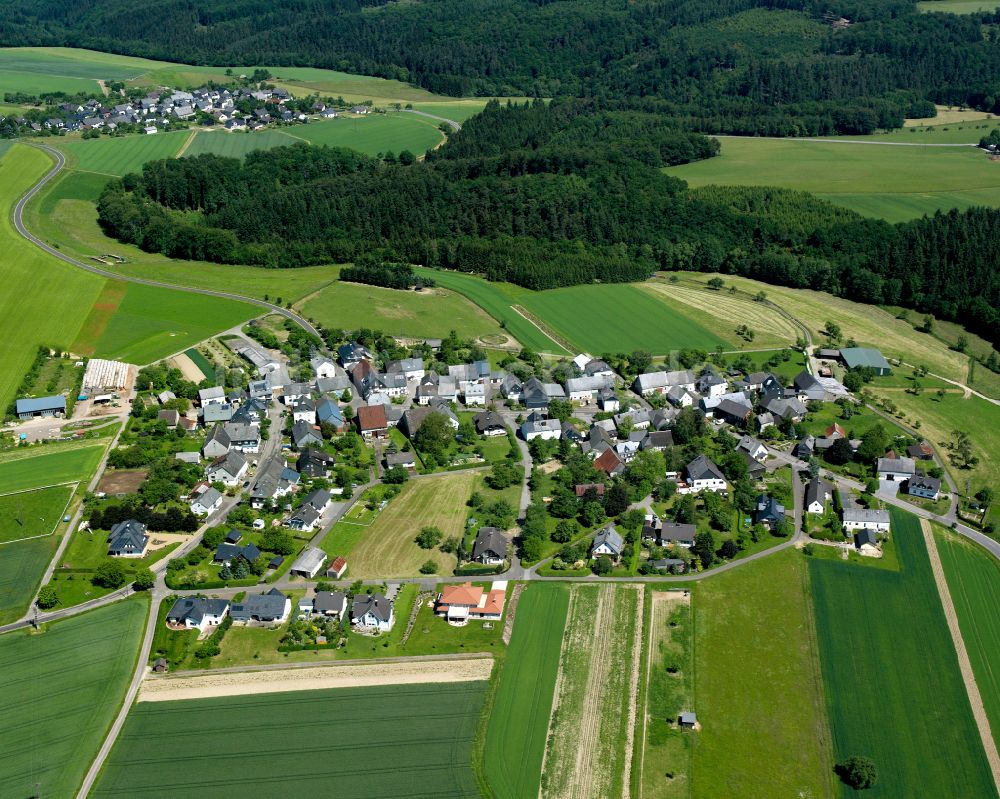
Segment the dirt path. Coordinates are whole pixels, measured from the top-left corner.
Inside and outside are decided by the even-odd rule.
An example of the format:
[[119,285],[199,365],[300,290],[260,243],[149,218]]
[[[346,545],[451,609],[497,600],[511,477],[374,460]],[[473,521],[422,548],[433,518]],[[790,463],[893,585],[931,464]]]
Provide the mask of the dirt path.
[[[630,794],[631,774],[635,741],[635,731],[638,709],[637,705],[638,699],[642,648],[642,644],[645,592],[642,588],[638,588],[638,598],[637,617],[640,621],[635,626],[633,641],[633,653],[629,683],[629,695],[626,743],[624,756],[623,795],[624,799],[629,799]],[[643,730],[645,736],[645,720]]]
[[190,357],[185,354],[179,354],[170,359],[173,364],[181,371],[185,379],[190,380],[196,383],[199,383],[208,376],[203,374],[200,368],[194,363]]
[[185,153],[197,135],[197,131],[191,131],[178,151],[174,157],[177,158],[181,158]]
[[102,93],[105,97],[109,95],[109,90],[107,86],[105,81],[98,79],[96,81]]
[[141,702],[165,701],[308,690],[408,684],[462,682],[488,680],[493,666],[492,657],[472,659],[379,663],[331,663],[316,667],[222,673],[187,676],[152,677],[143,681],[137,700]]
[[949,591],[930,523],[922,518],[921,525],[932,569],[958,659],[975,720],[978,728],[998,793],[1000,793],[1000,756],[992,734],[982,698],[960,629],[954,604]]
[[564,340],[557,334],[545,325],[535,316],[519,305],[511,305],[512,310],[534,326],[555,344],[564,348],[568,352],[573,352],[575,349],[572,344]]

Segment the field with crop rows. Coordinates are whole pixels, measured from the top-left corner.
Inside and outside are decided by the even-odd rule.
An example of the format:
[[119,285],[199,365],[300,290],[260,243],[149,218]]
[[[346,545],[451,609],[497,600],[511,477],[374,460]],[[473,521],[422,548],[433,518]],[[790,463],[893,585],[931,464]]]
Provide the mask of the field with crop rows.
[[698,584],[693,601],[695,636],[695,709],[702,727],[693,746],[692,795],[698,799],[732,796],[762,799],[783,796],[833,797],[831,746],[809,593],[807,564],[797,551],[784,551]]
[[[156,797],[232,799],[335,795],[340,799],[367,799],[374,796],[450,797],[461,799],[476,795],[471,763],[471,747],[483,699],[485,682],[472,682],[290,692],[245,697],[138,703],[132,711],[92,796],[99,799],[114,797]],[[172,742],[185,742],[182,763]]]
[[624,795],[630,779],[641,644],[644,593],[642,587],[631,585],[576,585],[571,586],[570,602],[542,775],[541,797],[607,797]]
[[519,600],[513,633],[500,674],[486,732],[483,768],[489,786],[498,799],[519,799],[538,796],[543,758],[569,598],[569,588],[563,584],[534,582],[526,587]]
[[460,537],[464,532],[467,508],[465,504],[471,495],[477,474],[470,472],[455,472],[408,482],[399,496],[392,500],[365,531],[363,537],[351,552],[350,569],[353,578],[418,576],[420,565],[431,559],[438,565],[438,574],[450,574],[456,564],[455,556],[436,549],[423,550],[413,541],[422,526],[437,526],[446,537]]
[[1000,606],[1000,565],[990,553],[967,540],[936,525],[937,547],[942,563],[964,641],[983,700],[995,741],[1000,739],[1000,615],[997,611]]
[[614,352],[640,350],[662,355],[684,347],[694,347],[710,350],[720,344],[729,350],[735,337],[730,330],[714,330],[677,309],[662,302],[653,295],[631,285],[608,284],[578,286],[528,293],[518,298],[518,303],[570,342],[590,353]]
[[74,489],[72,485],[29,490],[0,495],[0,545],[21,539],[51,535],[63,514]]
[[309,297],[301,306],[302,314],[328,328],[353,329],[363,327],[380,329],[388,335],[443,338],[453,329],[463,337],[504,335],[496,321],[484,311],[460,294],[444,289],[430,289],[420,292],[396,290],[352,283],[336,282]]
[[21,631],[0,636],[0,748],[0,795],[7,797],[73,797],[121,702],[135,662],[148,605],[144,598],[132,598],[49,626],[41,636]]
[[67,155],[67,167],[77,170],[111,176],[120,176],[141,170],[142,165],[148,161],[174,157],[190,134],[186,130],[150,135],[133,135],[82,140],[78,139],[57,140],[53,142]]
[[24,615],[40,583],[45,570],[54,555],[58,541],[56,537],[48,536],[3,545],[0,555],[0,624],[5,624],[16,620]]
[[0,485],[8,492],[80,480],[91,475],[99,462],[103,451],[103,444],[95,444],[62,449],[55,451],[35,450],[23,455],[19,452],[17,457],[6,457],[0,461]]
[[243,158],[248,152],[292,145],[298,143],[296,139],[282,131],[269,128],[251,132],[229,132],[222,130],[205,130],[197,132],[183,153],[183,157],[191,157],[203,154],[212,154],[226,157]]
[[[837,762],[857,753],[873,758],[879,772],[879,783],[867,793],[874,799],[885,797],[935,796],[941,799],[996,796],[962,679],[917,518],[892,508],[892,535],[902,567],[900,572],[858,567],[846,562],[823,559],[809,562],[822,666]],[[854,794],[844,787],[843,796]]]

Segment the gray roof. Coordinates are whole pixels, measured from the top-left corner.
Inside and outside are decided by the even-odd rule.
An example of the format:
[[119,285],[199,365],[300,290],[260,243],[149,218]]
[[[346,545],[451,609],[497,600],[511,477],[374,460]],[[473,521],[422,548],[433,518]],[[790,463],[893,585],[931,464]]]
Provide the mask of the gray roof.
[[939,479],[923,475],[916,475],[909,479],[909,489],[917,488],[934,492],[940,491],[941,485],[941,480]]
[[359,594],[354,597],[352,605],[352,619],[357,620],[370,613],[383,622],[388,622],[392,613],[392,604],[390,600],[381,594]]
[[473,559],[479,559],[483,554],[490,553],[494,553],[500,557],[505,557],[507,549],[507,540],[501,531],[498,528],[486,526],[479,529],[478,533],[473,545]]
[[878,540],[875,532],[869,529],[863,529],[856,532],[854,536],[855,546],[859,548],[864,545],[877,545]]
[[486,412],[477,413],[473,418],[477,432],[482,433],[495,428],[507,428],[503,419],[498,413],[492,411],[484,411]]
[[877,462],[877,472],[883,472],[915,474],[915,463],[913,459],[908,457],[903,457],[899,458],[879,458]]
[[66,406],[66,398],[60,395],[38,398],[18,399],[16,402],[16,414],[50,411],[56,410],[65,412]]
[[699,455],[689,463],[685,468],[690,480],[701,480],[714,479],[725,480],[724,476],[717,466],[706,455]]
[[825,481],[819,478],[814,478],[807,484],[805,494],[805,503],[807,506],[817,501],[824,505],[827,502],[826,495],[833,496],[833,489],[831,485]]
[[603,545],[610,549],[615,555],[620,555],[623,549],[624,543],[622,538],[613,525],[608,525],[600,530],[596,535],[592,549],[593,550]]
[[202,417],[203,421],[206,425],[211,423],[220,422],[227,422],[232,418],[234,411],[233,407],[226,403],[212,403],[203,407],[202,412]]
[[214,488],[209,487],[195,500],[205,507],[211,507],[223,497],[220,492]]
[[853,347],[840,349],[840,356],[849,368],[863,367],[865,366],[880,369],[888,370],[890,365],[879,350],[872,348]]
[[230,607],[227,599],[211,599],[199,597],[193,598],[181,598],[177,599],[167,614],[167,620],[177,623],[181,623],[189,620],[198,626],[206,615],[219,617]]
[[227,473],[235,477],[243,470],[247,463],[242,454],[232,449],[229,453],[217,459],[210,465],[206,471],[215,471],[223,468]]
[[133,551],[140,552],[145,548],[148,537],[146,533],[146,525],[134,519],[127,519],[116,524],[111,528],[108,540],[110,552],[124,552]]
[[845,508],[843,511],[843,521],[855,523],[871,523],[890,524],[890,516],[889,511],[885,510],[860,508],[856,509]]
[[325,613],[332,611],[341,611],[345,608],[346,598],[346,594],[342,592],[317,591],[313,601],[313,607],[316,612]]
[[592,376],[574,377],[566,380],[566,392],[570,394],[585,391],[594,392],[613,386],[613,378],[597,375]]
[[293,572],[306,572],[312,574],[319,570],[327,557],[326,553],[321,549],[314,547],[306,547],[303,551],[293,563],[290,569]]
[[261,620],[270,620],[280,618],[284,613],[287,597],[275,587],[266,593],[249,595],[244,602],[232,605],[230,610],[232,617],[236,620],[248,620],[254,618]]
[[224,399],[225,395],[224,387],[218,386],[208,388],[199,390],[199,402],[204,405],[207,402],[213,400]]

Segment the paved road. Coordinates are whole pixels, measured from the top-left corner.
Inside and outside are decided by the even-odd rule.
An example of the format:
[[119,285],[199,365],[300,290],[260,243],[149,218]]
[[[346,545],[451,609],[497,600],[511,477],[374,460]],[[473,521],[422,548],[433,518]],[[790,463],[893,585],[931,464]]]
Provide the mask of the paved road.
[[461,124],[454,120],[420,111],[415,109],[404,109],[404,112],[413,114],[438,121],[446,123],[456,132],[460,131],[462,127]]
[[293,321],[308,332],[321,338],[319,331],[308,321],[290,310],[263,300],[234,293],[209,289],[202,289],[120,274],[76,259],[47,244],[28,230],[23,221],[23,212],[26,204],[65,167],[65,158],[61,152],[49,146],[33,143],[32,145],[53,156],[56,162],[52,169],[21,197],[14,209],[13,220],[17,232],[26,239],[50,255],[72,265],[103,277],[132,283],[245,302],[252,304],[283,316]]

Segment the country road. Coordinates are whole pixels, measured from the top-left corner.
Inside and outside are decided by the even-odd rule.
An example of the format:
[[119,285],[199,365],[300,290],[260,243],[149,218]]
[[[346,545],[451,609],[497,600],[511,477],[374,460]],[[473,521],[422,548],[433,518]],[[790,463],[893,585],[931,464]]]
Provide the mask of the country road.
[[42,190],[66,166],[65,156],[59,151],[46,145],[33,143],[29,146],[34,146],[52,156],[56,160],[53,168],[22,196],[13,210],[13,221],[15,228],[20,235],[50,255],[76,267],[106,278],[154,287],[170,289],[208,296],[245,302],[281,315],[291,320],[313,335],[322,338],[318,330],[307,320],[290,310],[263,300],[230,292],[185,286],[122,274],[83,262],[65,254],[46,243],[29,231],[23,222],[23,212],[26,204]]
[[403,112],[413,114],[430,119],[442,122],[447,124],[456,132],[460,131],[462,127],[461,124],[454,120],[420,111],[415,109],[404,109]]

